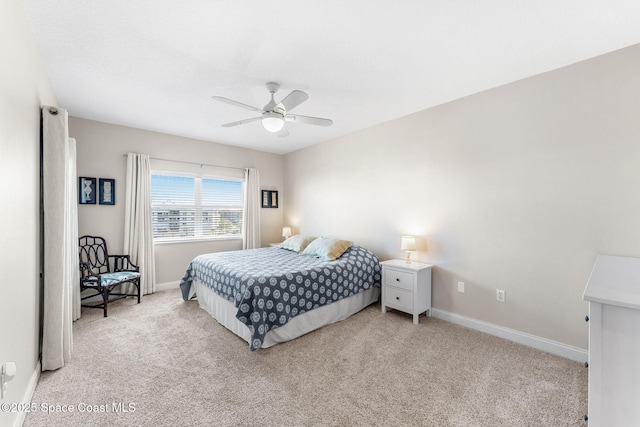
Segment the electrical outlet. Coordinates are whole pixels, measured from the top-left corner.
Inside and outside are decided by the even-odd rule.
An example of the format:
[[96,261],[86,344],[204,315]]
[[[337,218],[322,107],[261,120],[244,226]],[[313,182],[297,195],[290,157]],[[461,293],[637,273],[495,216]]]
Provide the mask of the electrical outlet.
[[457,282],[457,288],[458,292],[463,293],[465,292],[465,284],[466,283],[458,281],[460,282]]
[[496,300],[499,302],[505,302],[505,298],[506,294],[504,290],[496,290]]

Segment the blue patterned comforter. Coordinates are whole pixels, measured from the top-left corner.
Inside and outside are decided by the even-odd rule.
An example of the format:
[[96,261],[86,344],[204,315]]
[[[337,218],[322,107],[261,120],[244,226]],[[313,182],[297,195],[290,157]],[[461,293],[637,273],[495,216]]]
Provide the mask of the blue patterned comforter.
[[259,349],[268,331],[283,325],[297,315],[355,294],[380,283],[380,261],[371,251],[353,244],[341,257],[334,261],[323,261],[319,259],[276,247],[206,254],[196,257],[190,264],[180,284],[183,300],[188,300],[193,279],[197,279],[221,296],[233,302],[238,309],[236,317],[249,328],[252,338],[249,345],[252,351]]

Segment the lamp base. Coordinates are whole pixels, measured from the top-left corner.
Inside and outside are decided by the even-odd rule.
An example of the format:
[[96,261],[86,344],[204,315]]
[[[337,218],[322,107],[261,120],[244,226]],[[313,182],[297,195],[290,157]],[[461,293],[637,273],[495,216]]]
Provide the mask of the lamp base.
[[406,260],[406,264],[411,264],[411,252],[409,251],[405,252],[407,253]]

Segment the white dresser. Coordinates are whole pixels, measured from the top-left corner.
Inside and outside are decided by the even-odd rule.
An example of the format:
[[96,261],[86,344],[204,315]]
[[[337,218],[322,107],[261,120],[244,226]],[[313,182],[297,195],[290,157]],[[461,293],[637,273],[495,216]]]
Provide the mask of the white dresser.
[[402,311],[413,315],[413,324],[419,324],[419,314],[430,311],[431,307],[431,269],[432,265],[418,262],[414,262],[407,264],[405,260],[392,259],[381,263],[382,267],[382,303],[381,301],[382,312],[385,313],[387,307]]
[[640,426],[640,258],[598,255],[582,298],[589,302],[589,315],[587,319],[589,323],[589,380],[588,423],[589,427]]

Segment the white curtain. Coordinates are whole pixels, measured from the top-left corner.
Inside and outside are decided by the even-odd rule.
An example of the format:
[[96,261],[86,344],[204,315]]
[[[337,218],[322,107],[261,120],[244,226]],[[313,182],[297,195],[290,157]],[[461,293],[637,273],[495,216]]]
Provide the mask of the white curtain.
[[70,266],[75,265],[77,268],[69,268],[70,275],[69,280],[72,292],[72,320],[75,321],[81,317],[81,294],[79,284],[80,276],[78,267],[79,263],[78,242],[79,238],[78,233],[78,218],[77,211],[78,195],[76,149],[76,140],[73,138],[69,138],[69,150],[67,158],[67,168],[68,177],[67,182],[69,198],[67,200],[67,212],[66,219],[69,232],[66,236],[67,238],[67,247],[72,248],[64,253],[67,258],[66,264]]
[[42,370],[54,370],[64,366],[70,360],[73,347],[72,324],[73,319],[79,316],[79,273],[77,217],[76,166],[75,140],[68,139],[68,118],[66,109],[45,106],[42,111],[43,141],[43,186],[41,190],[43,194],[44,228],[40,231],[44,234],[44,285],[43,294],[44,306],[43,319]]
[[147,154],[127,153],[127,161],[125,207],[124,254],[130,255],[132,262],[139,266],[141,275],[140,283],[142,295],[155,292],[155,266],[152,227],[150,180],[151,176],[150,159]]
[[245,168],[244,202],[243,225],[243,249],[251,249],[261,247],[260,230],[260,191],[259,170],[254,168]]

